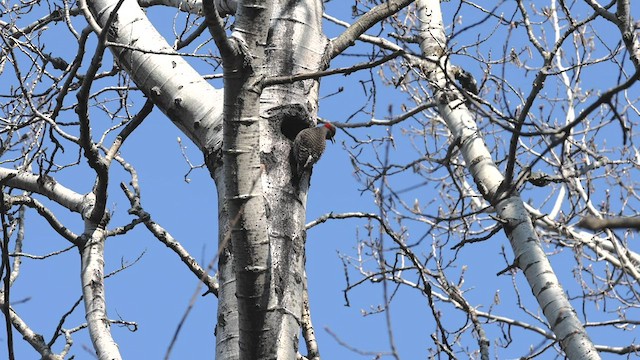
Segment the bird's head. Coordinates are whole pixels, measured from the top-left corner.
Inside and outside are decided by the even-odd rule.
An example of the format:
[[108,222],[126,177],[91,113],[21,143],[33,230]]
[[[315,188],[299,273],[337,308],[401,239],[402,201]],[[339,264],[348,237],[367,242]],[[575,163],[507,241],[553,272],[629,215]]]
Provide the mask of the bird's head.
[[334,137],[336,133],[336,127],[330,123],[329,122],[325,122],[323,126],[328,129],[328,131],[326,135],[326,139],[328,139],[335,143],[335,141]]

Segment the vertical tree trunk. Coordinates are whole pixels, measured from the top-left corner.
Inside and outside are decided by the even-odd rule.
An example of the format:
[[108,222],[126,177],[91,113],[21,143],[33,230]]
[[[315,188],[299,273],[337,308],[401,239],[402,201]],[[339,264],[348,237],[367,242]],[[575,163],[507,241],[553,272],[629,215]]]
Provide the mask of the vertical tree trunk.
[[218,234],[219,238],[218,245],[218,279],[219,283],[218,300],[218,305],[215,329],[216,343],[216,359],[240,359],[238,342],[239,336],[238,309],[236,295],[236,279],[234,265],[234,257],[230,242],[231,237],[228,211],[226,207],[226,198],[224,176],[221,164],[215,162],[215,156],[207,158],[207,166],[211,170],[211,176],[216,181],[218,200]]
[[[306,192],[297,192],[290,182],[291,170],[289,160],[290,147],[296,132],[315,123],[318,97],[318,80],[309,80],[270,86],[262,90],[260,81],[264,78],[310,72],[320,69],[326,41],[321,29],[322,1],[311,0],[294,3],[274,1],[273,12],[265,12],[256,18],[256,3],[249,8],[246,3],[237,10],[236,34],[251,34],[252,38],[243,38],[252,60],[251,69],[243,68],[245,58],[232,65],[229,59],[225,65],[225,119],[223,161],[224,165],[227,217],[232,240],[228,249],[223,252],[219,263],[221,282],[217,332],[218,344],[225,342],[225,351],[218,350],[218,359],[233,358],[233,340],[239,339],[240,359],[295,359],[297,354],[302,310],[305,234],[304,229]],[[228,323],[234,320],[233,303],[237,296],[238,335]],[[233,287],[228,285],[233,275],[227,269],[235,262],[235,295],[228,296]],[[266,44],[263,61],[263,49],[254,44]],[[259,34],[264,34],[265,38],[258,40]],[[261,23],[262,29],[255,29]]]
[[[239,330],[239,354],[241,359],[254,359],[273,358],[273,333],[265,324],[266,316],[270,313],[269,300],[270,268],[271,264],[267,223],[262,185],[263,170],[260,153],[260,102],[262,69],[264,58],[264,47],[270,22],[271,1],[245,1],[238,7],[234,30],[236,54],[223,54],[225,89],[223,141],[223,163],[225,187],[225,205],[227,210],[235,277]],[[226,300],[231,300],[227,294],[223,294]]]
[[95,350],[99,360],[116,360],[121,359],[119,349],[111,335],[110,328],[110,323],[107,315],[105,290],[104,285],[104,252],[105,230],[87,220],[84,235],[84,243],[80,245],[81,259],[81,276],[83,297],[85,308],[85,315],[87,322],[90,336]]
[[[300,192],[291,183],[291,169],[289,161],[290,147],[297,131],[303,128],[316,125],[319,81],[314,79],[265,87],[261,99],[261,115],[265,120],[263,124],[261,150],[264,161],[264,195],[268,211],[269,239],[272,250],[272,297],[270,303],[275,316],[270,319],[269,326],[276,330],[277,359],[295,359],[297,354],[302,316],[306,234],[305,230],[307,187],[303,186]],[[294,2],[281,0],[275,2],[271,32],[266,54],[265,73],[267,78],[314,72],[322,69],[322,58],[327,42],[321,27],[323,4],[318,0],[303,0]]]

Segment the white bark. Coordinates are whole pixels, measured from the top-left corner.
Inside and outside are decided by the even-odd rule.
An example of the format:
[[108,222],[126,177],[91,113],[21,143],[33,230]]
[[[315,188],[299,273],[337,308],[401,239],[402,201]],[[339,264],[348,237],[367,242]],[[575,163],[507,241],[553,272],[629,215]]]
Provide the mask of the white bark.
[[518,193],[514,191],[503,197],[504,191],[500,187],[505,178],[493,160],[472,116],[464,105],[464,100],[448,80],[446,72],[449,66],[446,56],[446,42],[439,0],[418,0],[421,25],[421,49],[424,55],[433,61],[429,67],[431,79],[430,83],[436,99],[440,102],[439,107],[440,114],[450,130],[453,138],[458,144],[464,159],[481,193],[493,205],[509,239],[514,253],[516,265],[523,271],[544,314],[569,359],[600,359],[599,355],[567,298],[543,250],[530,218]]
[[[249,21],[242,5],[238,10],[233,40],[227,42],[215,20],[211,18],[211,32],[222,51],[225,68],[225,91],[227,102],[225,107],[224,182],[217,184],[225,187],[225,209],[229,214],[224,223],[233,241],[224,248],[220,260],[220,290],[217,332],[217,359],[259,358],[296,359],[299,340],[302,306],[305,234],[304,229],[306,192],[296,194],[290,180],[289,152],[292,138],[284,137],[291,129],[308,127],[316,118],[319,82],[312,80],[269,86],[255,96],[260,84],[251,84],[258,79],[312,72],[321,69],[326,42],[321,30],[322,2],[315,0],[298,2],[294,5],[275,2],[264,23],[256,24],[263,19]],[[251,71],[242,67],[237,51],[235,38],[243,39],[239,48],[245,46],[252,59]],[[269,44],[259,38],[260,34],[266,35],[270,31]],[[227,236],[221,235],[221,243],[226,242]],[[228,269],[235,265],[235,274]],[[266,51],[257,46],[264,43]]]
[[[295,191],[290,180],[289,147],[290,143],[283,135],[281,128],[287,114],[296,120],[284,124],[288,126],[307,126],[317,118],[319,82],[316,78],[287,84],[269,86],[263,92],[261,98],[261,115],[265,120],[262,132],[261,152],[271,159],[279,159],[269,164],[263,180],[265,198],[270,209],[270,236],[273,279],[283,279],[271,283],[271,307],[277,309],[278,317],[274,317],[272,325],[278,329],[277,337],[278,359],[294,359],[298,348],[303,305],[303,287],[306,235],[305,231],[307,186],[303,186],[300,193]],[[285,5],[286,1],[277,1],[274,6],[273,23],[271,28],[272,44],[267,54],[265,74],[272,77],[315,72],[323,69],[322,60],[327,42],[321,28],[322,2],[315,0],[301,0],[294,6]]]
[[[275,329],[269,326],[268,317],[276,315],[271,307],[269,286],[274,280],[271,274],[272,260],[270,256],[269,230],[262,184],[263,168],[261,161],[260,145],[261,141],[260,96],[261,90],[259,82],[263,75],[264,54],[271,13],[271,2],[245,1],[239,7],[232,40],[225,39],[218,28],[210,28],[223,57],[225,80],[225,100],[223,158],[225,201],[227,211],[235,276],[235,300],[223,293],[223,299],[237,301],[239,359],[273,358],[276,350],[274,339]],[[218,304],[226,307],[225,311],[233,310],[234,304]],[[226,339],[236,334],[221,334]]]
[[[135,0],[125,0],[119,10],[117,19],[111,28],[110,40],[112,44],[110,48],[120,63],[127,71],[141,90],[152,99],[157,106],[207,155],[221,147],[222,135],[221,131],[223,95],[222,91],[214,88],[184,60],[180,57],[157,31]],[[118,2],[117,0],[91,0],[88,4],[99,25],[104,26],[111,12]]]
[[54,179],[47,176],[43,177],[38,175],[21,171],[4,168],[0,168],[0,182],[8,186],[31,192],[40,194],[46,197],[71,211],[77,212],[85,216],[89,214],[86,211],[88,205],[90,205],[89,199],[85,195],[79,194],[71,190],[56,182]]
[[91,339],[98,358],[100,360],[117,360],[122,358],[117,345],[111,335],[110,330],[110,322],[107,315],[105,287],[104,286],[104,249],[105,233],[103,229],[94,225],[87,221],[85,232],[85,244],[80,248],[81,256],[81,277],[83,297],[85,308],[85,315]]

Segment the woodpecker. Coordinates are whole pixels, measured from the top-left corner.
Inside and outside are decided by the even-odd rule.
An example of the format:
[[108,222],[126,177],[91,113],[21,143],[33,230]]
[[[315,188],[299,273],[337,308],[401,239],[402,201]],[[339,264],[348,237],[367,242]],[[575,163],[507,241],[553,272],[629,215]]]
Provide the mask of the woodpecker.
[[336,127],[329,123],[325,123],[324,125],[313,128],[308,128],[303,130],[298,133],[294,140],[291,153],[292,175],[292,181],[295,187],[299,187],[299,183],[304,173],[308,171],[311,174],[312,167],[320,158],[326,146],[326,140],[330,140],[335,143],[334,137],[336,132]]
[[[479,93],[478,85],[475,79],[471,73],[459,67],[453,67],[452,72],[455,78],[459,83],[462,89],[463,89],[469,93],[476,95],[480,94]],[[467,99],[467,107],[470,103]]]

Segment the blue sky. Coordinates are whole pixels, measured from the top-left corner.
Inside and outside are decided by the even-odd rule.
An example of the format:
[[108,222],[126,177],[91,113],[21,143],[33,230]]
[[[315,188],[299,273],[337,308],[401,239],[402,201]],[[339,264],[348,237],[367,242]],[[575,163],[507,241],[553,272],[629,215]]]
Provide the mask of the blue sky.
[[[125,359],[162,359],[198,282],[176,257],[140,226],[126,235],[108,239],[106,272],[114,271],[143,255],[136,264],[105,281],[110,317],[138,323],[137,332],[115,325],[111,328]],[[124,145],[121,152],[139,173],[143,207],[204,265],[208,263],[217,251],[217,204],[215,187],[205,168],[194,170],[184,182],[188,168],[176,138],[182,138],[186,153],[194,164],[202,164],[202,155],[156,108]],[[373,359],[372,353],[389,351],[387,330],[383,314],[363,315],[384,302],[381,286],[365,285],[349,292],[350,307],[344,306],[345,271],[341,257],[357,257],[358,241],[366,235],[367,220],[331,220],[310,230],[307,236],[307,267],[313,320],[323,359]],[[23,259],[20,277],[12,291],[14,307],[34,329],[49,339],[59,320],[80,296],[78,251],[73,249],[46,261]],[[336,144],[329,146],[323,158],[315,167],[307,209],[308,222],[329,212],[378,211],[373,198],[356,179],[346,148],[353,145],[349,136],[339,129]],[[457,254],[457,267],[447,274],[452,280],[464,271],[466,295],[472,305],[483,305],[480,310],[487,311],[499,289],[502,304],[495,307],[496,313],[508,316],[522,316],[512,306],[516,301],[511,277],[495,275],[505,267],[500,253],[505,246],[507,256],[513,256],[505,236],[501,233],[486,242],[466,247]],[[400,287],[391,306],[394,337],[402,359],[425,358],[433,343],[428,337],[437,330],[425,298],[416,290]],[[171,359],[214,358],[216,299],[210,295],[198,299],[180,334]],[[345,88],[344,93],[321,100],[319,116],[334,121],[343,121],[362,106],[363,89],[358,81],[367,81],[369,74],[365,72],[346,77],[337,75],[321,81],[321,95],[333,94],[340,86]],[[29,212],[24,252],[41,255],[67,247],[68,243],[61,239],[33,212]],[[128,181],[125,172],[113,167],[108,207],[115,212],[110,226],[124,225],[130,218],[126,211],[130,207],[119,188],[119,181]],[[57,181],[81,193],[89,190],[94,179],[82,160],[79,169],[61,172]],[[373,109],[376,118],[385,118],[390,104],[397,115],[406,97],[394,89],[385,88],[378,83],[379,101]],[[491,346],[492,356],[503,359],[525,356],[530,344],[536,347],[538,340],[528,334],[521,343],[518,338],[523,332],[513,328],[515,344],[505,350]],[[566,252],[552,256],[551,261],[570,294],[576,290],[571,269],[563,266],[573,254]],[[634,334],[618,333],[614,336],[598,329],[588,329],[597,344],[626,346]],[[391,155],[396,159],[408,159],[416,156],[404,137],[400,125],[389,130],[401,142]],[[73,354],[79,359],[91,359],[89,339],[85,330],[74,334]],[[440,183],[430,183],[410,193],[424,204],[438,196]],[[80,234],[83,225],[78,216],[47,202],[73,231]],[[536,315],[539,310],[522,276],[516,276],[522,302]],[[445,325],[452,329],[465,326],[465,319],[449,306],[442,305]],[[351,2],[327,2],[327,11],[350,22]],[[37,354],[14,333],[17,359],[34,359]],[[170,9],[149,10],[155,23],[169,23],[175,11]],[[81,305],[67,319],[65,327],[73,327],[85,322]],[[408,229],[411,239],[425,235],[426,225],[414,224]],[[348,130],[360,138],[382,133],[387,129]],[[458,2],[443,3],[445,22],[450,21]],[[471,64],[469,70],[479,76],[481,68],[468,57],[461,56],[453,60]],[[363,61],[359,58],[345,57],[332,62],[332,68]],[[601,77],[592,80],[605,90],[615,79]],[[0,359],[6,356],[6,333],[0,334]],[[71,55],[60,48],[61,42],[46,45],[70,60]],[[360,355],[341,345],[332,335],[367,354]],[[462,43],[479,35],[471,30],[455,40]],[[400,178],[397,187],[414,185],[420,180]],[[501,338],[499,331],[488,327],[490,341]],[[614,139],[621,135],[610,127],[602,135]],[[477,347],[476,341],[467,336],[462,339],[471,350]],[[524,88],[530,85],[530,77],[513,81]],[[7,70],[0,78],[0,84],[13,82]],[[369,115],[356,113],[353,121],[369,121]],[[327,24],[327,34],[334,37],[340,30]],[[538,200],[540,194],[525,191],[523,197]],[[77,154],[69,151],[62,156],[70,163]],[[418,248],[422,256],[429,255],[429,245]],[[349,268],[351,282],[358,280],[358,274]],[[501,47],[500,43],[487,43],[482,48]],[[420,126],[411,119],[401,127]],[[346,52],[367,51],[368,47],[358,47]],[[163,31],[169,35],[172,30],[167,26]],[[60,341],[54,350],[60,351]]]

